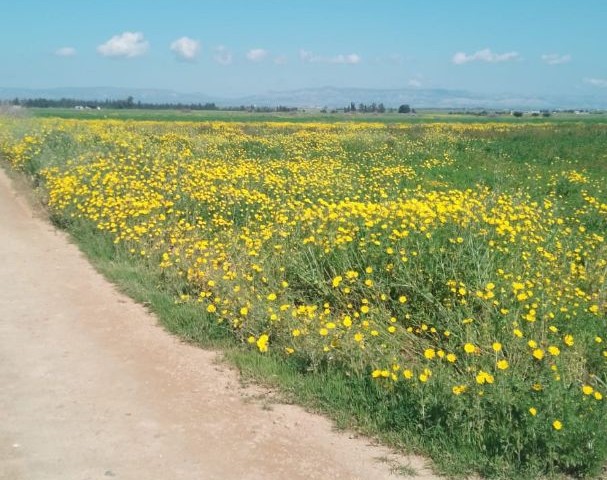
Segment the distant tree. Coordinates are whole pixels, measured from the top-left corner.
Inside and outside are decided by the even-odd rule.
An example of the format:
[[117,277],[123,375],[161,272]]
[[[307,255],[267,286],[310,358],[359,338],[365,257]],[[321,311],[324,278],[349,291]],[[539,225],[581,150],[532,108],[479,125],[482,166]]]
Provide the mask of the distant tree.
[[356,110],[356,106],[354,102],[351,102],[350,107],[350,111],[355,112]]
[[378,108],[377,106],[377,111],[380,113],[385,113],[386,109],[383,103],[379,103]]
[[543,117],[550,117],[551,115],[552,114],[548,111],[543,111],[542,114]]
[[405,104],[399,106],[398,113],[405,114],[411,113],[411,108],[409,105]]
[[521,117],[523,116],[523,112],[519,111],[516,111],[512,112],[512,114],[514,117]]

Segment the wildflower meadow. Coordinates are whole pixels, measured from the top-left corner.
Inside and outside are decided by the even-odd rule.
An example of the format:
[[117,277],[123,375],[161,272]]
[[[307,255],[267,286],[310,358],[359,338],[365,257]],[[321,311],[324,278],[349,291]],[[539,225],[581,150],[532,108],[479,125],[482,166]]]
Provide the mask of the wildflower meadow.
[[312,402],[316,407],[352,417],[350,422],[392,444],[429,454],[443,472],[506,478],[564,474],[582,476],[599,474],[607,458],[607,150],[607,125],[587,123],[378,123],[202,122],[2,118],[0,122],[0,154],[10,167],[31,177],[56,224],[68,230],[85,229],[109,244],[113,253],[152,273],[158,288],[170,295],[174,303],[194,309],[199,324],[214,324],[251,356],[281,364],[303,378],[323,378]]

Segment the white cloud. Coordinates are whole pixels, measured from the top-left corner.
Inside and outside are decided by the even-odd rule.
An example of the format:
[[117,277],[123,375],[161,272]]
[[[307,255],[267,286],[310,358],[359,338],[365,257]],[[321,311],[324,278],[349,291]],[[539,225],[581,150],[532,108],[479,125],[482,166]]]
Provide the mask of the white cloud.
[[348,54],[339,54],[335,56],[327,57],[314,54],[312,52],[301,49],[299,53],[299,56],[302,61],[308,63],[319,63],[342,64],[357,64],[361,62],[361,58],[358,54],[354,53]]
[[279,65],[283,65],[287,63],[287,57],[284,55],[278,55],[273,60],[275,64]]
[[418,79],[410,79],[408,82],[408,86],[418,88],[422,86],[422,82]]
[[216,47],[214,51],[215,52],[213,57],[216,62],[222,65],[230,65],[233,60],[233,56],[231,52],[227,47],[221,45]]
[[98,46],[97,49],[98,53],[104,56],[113,57],[122,57],[131,58],[142,55],[148,50],[149,44],[144,38],[143,34],[140,32],[125,32],[119,35],[115,35],[103,44]]
[[541,60],[550,65],[554,65],[567,63],[572,60],[572,56],[569,54],[562,55],[556,54],[543,54],[541,56]]
[[607,79],[589,78],[584,78],[584,82],[591,85],[604,88],[607,88]]
[[54,55],[62,57],[66,57],[75,56],[77,52],[75,48],[71,47],[62,47],[56,50],[55,49]]
[[303,49],[300,49],[299,54],[300,59],[305,62],[312,62],[314,61],[314,57],[312,53]]
[[519,54],[513,51],[501,54],[495,53],[487,48],[478,51],[472,54],[467,54],[463,52],[458,52],[453,56],[452,61],[454,64],[459,65],[475,61],[479,61],[491,63],[495,63],[513,60],[519,58]]
[[339,63],[352,64],[356,64],[360,63],[361,59],[361,58],[358,54],[352,53],[354,54],[340,55],[342,54],[330,58],[330,63]]
[[185,36],[173,41],[170,45],[170,49],[179,59],[189,61],[193,61],[197,56],[200,50],[200,42],[191,38]]
[[268,55],[268,51],[264,49],[258,48],[254,48],[256,49],[252,49],[247,52],[246,57],[249,61],[255,62],[259,62],[265,59]]

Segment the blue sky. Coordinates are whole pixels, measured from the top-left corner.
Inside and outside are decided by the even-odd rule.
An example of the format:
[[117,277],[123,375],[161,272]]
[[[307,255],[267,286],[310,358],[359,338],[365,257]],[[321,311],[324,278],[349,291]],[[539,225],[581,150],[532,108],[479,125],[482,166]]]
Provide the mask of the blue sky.
[[378,88],[433,88],[462,89],[477,93],[568,94],[607,95],[607,4],[605,0],[511,0],[507,1],[429,0],[221,0],[7,0],[2,7],[2,27],[0,31],[0,86],[32,88],[105,86],[166,89],[230,96],[321,86]]

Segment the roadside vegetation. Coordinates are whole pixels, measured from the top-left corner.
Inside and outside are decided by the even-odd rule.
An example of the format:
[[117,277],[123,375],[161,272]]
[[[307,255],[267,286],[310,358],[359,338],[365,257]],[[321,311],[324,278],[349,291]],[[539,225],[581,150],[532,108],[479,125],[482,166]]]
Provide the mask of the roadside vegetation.
[[71,232],[100,269],[138,300],[149,303],[170,330],[201,345],[220,346],[245,375],[281,388],[288,397],[329,414],[341,426],[358,428],[391,444],[430,455],[439,471],[457,476],[476,472],[488,478],[528,478],[563,475],[598,476],[607,458],[607,246],[607,125],[595,122],[426,123],[368,122],[233,122],[213,120],[193,122],[0,118],[0,153],[11,168],[28,175],[41,193],[54,223]]

